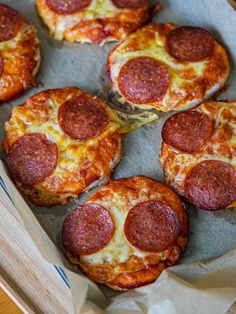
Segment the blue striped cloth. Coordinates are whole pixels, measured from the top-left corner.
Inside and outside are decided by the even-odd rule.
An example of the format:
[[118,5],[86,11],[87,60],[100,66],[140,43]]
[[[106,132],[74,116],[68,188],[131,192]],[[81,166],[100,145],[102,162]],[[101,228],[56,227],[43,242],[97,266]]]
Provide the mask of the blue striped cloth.
[[[67,286],[70,288],[70,284],[68,278],[62,268],[58,266],[54,265],[55,268]],[[10,195],[4,182],[1,177],[0,175],[0,188],[7,196],[11,201],[13,204],[14,206],[14,203]]]

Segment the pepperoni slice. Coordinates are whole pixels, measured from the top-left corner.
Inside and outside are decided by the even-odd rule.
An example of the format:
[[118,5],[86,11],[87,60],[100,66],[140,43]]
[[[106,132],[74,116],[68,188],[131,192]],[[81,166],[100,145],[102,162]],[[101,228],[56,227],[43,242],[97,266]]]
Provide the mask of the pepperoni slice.
[[61,105],[59,109],[58,116],[59,124],[64,133],[74,139],[78,140],[82,140],[92,138],[97,136],[101,134],[106,127],[109,122],[108,116],[106,112],[99,104],[96,99],[87,96],[83,94],[79,95],[79,96],[72,98]]
[[91,0],[46,0],[47,5],[50,9],[59,14],[64,14],[62,15],[68,14],[72,14],[89,6],[91,2]]
[[148,201],[139,204],[134,207],[130,210],[125,222],[124,231],[127,238],[130,243],[134,246],[144,251],[153,252],[159,252],[164,250],[171,246],[176,240],[178,235],[179,229],[179,225],[176,217],[173,211],[167,206],[163,204],[159,203],[155,201]]
[[114,233],[114,224],[109,212],[101,206],[96,204],[89,203],[74,209],[66,218],[63,225],[62,232],[62,238],[64,246],[67,252],[68,252],[74,256],[89,255],[95,253],[105,247],[110,241]]
[[121,69],[119,75],[118,82],[121,93],[130,101],[134,103],[149,103],[160,100],[166,94],[169,84],[170,78],[169,73],[165,65],[161,63],[153,58],[149,57],[137,57],[128,61]]
[[184,152],[191,153],[198,151],[204,144],[208,138],[212,135],[213,129],[213,124],[211,120],[205,113],[196,111],[187,111],[185,112],[180,112],[175,114],[166,120],[162,129],[162,138],[165,143],[179,150]]
[[15,10],[4,4],[0,4],[0,41],[6,41],[12,39],[16,36],[19,29],[23,21],[23,19],[19,13]]
[[209,210],[215,210],[225,208],[235,200],[236,200],[236,172],[232,166],[224,162],[219,161],[215,160],[206,160],[201,162],[191,170],[189,172],[186,178],[185,183],[186,198],[192,203],[198,207],[202,209]]
[[21,183],[26,186],[32,186],[41,182],[51,175],[56,167],[57,163],[57,155],[58,157],[57,145],[51,142],[47,139],[45,135],[37,133],[33,133],[31,134],[22,136],[13,144],[10,150],[7,160],[9,170],[13,178]]
[[120,8],[124,8],[135,9],[146,7],[151,5],[151,1],[149,0],[112,0],[116,7]]
[[177,60],[181,62],[196,62],[201,61],[207,58],[212,56],[214,49],[214,39],[212,35],[206,30],[202,28],[196,27],[185,26],[176,28],[170,32],[167,36],[167,49],[170,55],[172,56]]

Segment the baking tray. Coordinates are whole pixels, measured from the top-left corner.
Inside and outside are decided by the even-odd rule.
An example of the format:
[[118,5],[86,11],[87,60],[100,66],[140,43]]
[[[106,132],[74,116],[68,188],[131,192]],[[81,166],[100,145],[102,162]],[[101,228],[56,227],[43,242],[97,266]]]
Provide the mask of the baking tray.
[[[64,42],[59,42],[51,38],[48,31],[37,14],[34,1],[28,0],[5,0],[4,2],[20,11],[24,17],[28,20],[37,28],[41,46],[42,62],[39,74],[37,78],[43,85],[38,88],[33,88],[14,101],[1,105],[0,124],[0,141],[4,136],[4,122],[8,120],[13,106],[21,104],[30,96],[42,90],[54,88],[61,88],[71,86],[77,86],[106,99],[104,91],[104,77],[106,58],[110,50],[114,47],[115,43],[105,44],[105,46]],[[162,1],[162,10],[153,18],[153,22],[170,22],[181,25],[198,25],[209,29],[214,35],[228,50],[230,56],[232,71],[227,83],[229,87],[225,93],[221,95],[221,99],[236,99],[236,42],[235,38],[236,20],[236,13],[226,0],[217,0],[213,2],[209,0],[199,1],[191,0],[187,2],[182,0]],[[236,247],[236,209],[230,209],[213,213],[199,210],[191,206],[187,207],[190,219],[190,236],[188,246],[181,263],[215,257],[226,253]],[[164,122],[172,113],[164,115],[154,123],[144,126],[128,134],[123,137],[123,158],[112,175],[113,179],[137,175],[144,175],[164,182],[163,174],[159,159],[161,140],[161,129]],[[66,215],[76,206],[84,201],[95,189],[89,192],[85,193],[65,206],[55,206],[51,208],[37,207],[26,198],[27,202],[41,225],[55,244],[61,248],[61,228]],[[4,157],[4,152],[0,155]]]

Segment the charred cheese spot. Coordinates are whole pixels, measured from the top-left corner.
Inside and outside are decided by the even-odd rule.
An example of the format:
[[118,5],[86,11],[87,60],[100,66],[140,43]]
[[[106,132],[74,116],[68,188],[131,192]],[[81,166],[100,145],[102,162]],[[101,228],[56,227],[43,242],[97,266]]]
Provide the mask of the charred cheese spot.
[[[143,109],[148,109],[155,108],[162,111],[167,112],[171,110],[181,110],[196,106],[198,104],[218,90],[223,85],[229,73],[229,64],[228,57],[223,47],[215,41],[213,55],[209,58],[198,62],[184,63],[179,62],[170,55],[166,48],[166,35],[177,26],[170,24],[161,24],[159,25],[151,23],[127,37],[124,41],[119,44],[110,52],[107,63],[107,71],[109,74],[113,91],[119,94],[118,100],[121,104],[128,102],[131,106]],[[170,75],[170,82],[169,87],[164,97],[159,101],[155,101],[147,103],[137,103],[129,101],[121,91],[119,85],[119,77],[122,67],[131,60],[138,57],[151,57],[164,64],[167,68]]]

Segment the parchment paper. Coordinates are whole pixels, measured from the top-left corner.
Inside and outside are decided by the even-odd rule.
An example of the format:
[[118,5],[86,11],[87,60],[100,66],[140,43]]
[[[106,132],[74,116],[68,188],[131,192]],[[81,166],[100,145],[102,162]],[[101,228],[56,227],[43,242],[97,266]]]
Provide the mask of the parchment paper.
[[[210,262],[195,262],[204,259],[215,258],[236,248],[236,209],[227,210],[210,213],[201,211],[189,206],[188,211],[190,218],[190,235],[189,244],[181,264],[164,272],[156,283],[130,292],[120,294],[110,299],[112,294],[109,288],[101,288],[111,304],[105,309],[106,313],[225,313],[236,297],[236,250],[221,258]],[[5,0],[6,3],[19,10],[37,29],[41,44],[42,63],[38,79],[44,85],[40,88],[34,88],[13,102],[3,104],[0,109],[0,141],[4,135],[4,122],[9,119],[9,115],[14,105],[22,104],[29,96],[44,89],[77,86],[105,98],[103,84],[104,67],[107,54],[114,44],[107,44],[103,46],[61,42],[55,41],[50,37],[47,29],[36,14],[34,1],[26,0]],[[68,268],[73,272],[66,271],[72,282],[72,290],[77,309],[82,313],[104,313],[100,308],[105,304],[102,295],[94,284],[90,284],[86,277],[75,277],[73,273],[77,269],[68,263],[57,249],[61,247],[60,233],[62,224],[67,213],[77,205],[82,203],[93,191],[84,194],[78,199],[70,202],[69,206],[55,206],[49,209],[35,206],[26,199],[30,209],[26,207],[24,201],[6,176],[5,170],[1,167],[1,173],[14,196],[15,204],[23,219],[26,227],[44,257],[51,262]],[[230,54],[232,67],[231,75],[228,81],[230,87],[221,98],[236,99],[235,76],[236,50],[236,13],[226,0],[205,0],[201,1],[189,0],[162,1],[163,8],[153,20],[157,22],[170,22],[182,25],[199,25],[207,28],[227,47]],[[123,158],[113,174],[114,179],[136,175],[145,175],[155,179],[163,181],[163,175],[159,159],[160,144],[161,142],[160,131],[164,121],[171,114],[167,114],[157,121],[132,132],[123,138]],[[30,210],[31,208],[42,228],[38,225],[35,229],[36,221]],[[44,233],[43,228],[52,241]]]

